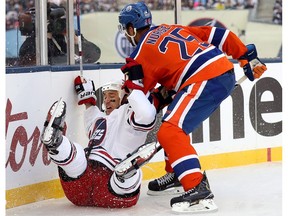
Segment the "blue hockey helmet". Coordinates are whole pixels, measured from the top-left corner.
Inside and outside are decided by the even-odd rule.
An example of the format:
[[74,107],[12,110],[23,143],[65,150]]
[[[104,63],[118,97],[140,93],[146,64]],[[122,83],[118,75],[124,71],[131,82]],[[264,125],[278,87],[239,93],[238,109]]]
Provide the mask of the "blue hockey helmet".
[[126,28],[127,26],[130,22],[132,24],[134,28],[139,29],[144,27],[149,26],[152,24],[152,15],[149,9],[144,2],[136,2],[138,3],[129,4],[124,7],[120,12],[119,16],[119,20],[120,26],[119,24],[119,29],[122,33]]

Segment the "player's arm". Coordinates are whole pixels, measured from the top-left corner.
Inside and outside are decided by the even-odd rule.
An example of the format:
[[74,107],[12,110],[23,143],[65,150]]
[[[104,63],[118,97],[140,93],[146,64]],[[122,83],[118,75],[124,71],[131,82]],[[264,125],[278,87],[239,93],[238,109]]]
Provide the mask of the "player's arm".
[[243,69],[244,70],[244,74],[247,76],[250,81],[252,81],[256,78],[260,78],[262,75],[267,69],[266,65],[258,58],[258,55],[256,47],[254,44],[249,44],[245,46],[239,38],[232,32],[224,29],[223,31],[227,32],[227,36],[226,38],[222,40],[223,44],[221,47],[222,51],[228,55],[228,56],[232,56],[232,58],[238,60],[240,65]]
[[239,60],[240,65],[243,69],[245,74],[248,78],[248,79],[252,81],[256,78],[260,78],[267,69],[266,65],[258,58],[256,47],[253,43],[245,46],[238,36],[231,31],[229,29],[205,26],[196,28],[198,27],[191,28],[197,36],[198,36],[203,40],[207,39],[207,41],[215,46],[227,55],[233,57],[231,58]]
[[156,110],[153,104],[149,101],[147,97],[143,92],[144,91],[138,90],[136,89],[131,92],[127,99],[128,99],[130,105],[133,111],[133,112],[130,117],[129,121],[130,125],[134,127],[134,129],[138,130],[145,131],[151,130],[154,126],[156,121]]
[[189,32],[190,30],[191,34],[198,38],[199,38],[203,41],[207,41],[208,43],[212,44],[223,52],[228,56],[232,56],[233,59],[237,59],[241,56],[245,54],[247,51],[247,49],[238,36],[228,29],[216,27],[208,26],[201,26],[197,27],[189,27]]
[[153,104],[151,104],[147,97],[144,93],[144,86],[142,81],[144,77],[143,68],[142,70],[142,65],[138,63],[138,62],[131,58],[126,58],[126,64],[120,68],[125,76],[125,80],[124,84],[122,88],[129,94],[128,99],[129,103],[134,111],[131,117],[131,122],[134,127],[139,129],[150,130],[154,125],[156,118],[156,110]]
[[96,105],[97,98],[96,95],[95,88],[93,80],[87,79],[83,77],[77,76],[74,81],[74,85],[77,96],[78,105],[85,105],[86,109],[84,112],[84,124],[86,133],[88,137],[92,130],[93,130],[95,121],[103,116],[103,114]]

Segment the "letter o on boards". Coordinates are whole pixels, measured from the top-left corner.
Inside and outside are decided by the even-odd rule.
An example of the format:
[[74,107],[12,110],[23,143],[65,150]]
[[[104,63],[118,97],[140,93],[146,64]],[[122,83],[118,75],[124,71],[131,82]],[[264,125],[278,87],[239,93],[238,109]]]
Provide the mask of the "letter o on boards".
[[[117,51],[117,52],[121,57],[125,59],[126,57],[131,55],[131,54],[135,49],[136,48],[132,46],[125,36],[125,34],[121,33],[119,31],[116,33],[115,40],[115,47]],[[153,26],[154,26],[154,24],[150,25]]]
[[120,32],[117,32],[115,39],[115,46],[118,54],[123,58],[125,58],[131,54],[135,48],[131,45],[129,41],[126,39],[125,34],[121,34]]

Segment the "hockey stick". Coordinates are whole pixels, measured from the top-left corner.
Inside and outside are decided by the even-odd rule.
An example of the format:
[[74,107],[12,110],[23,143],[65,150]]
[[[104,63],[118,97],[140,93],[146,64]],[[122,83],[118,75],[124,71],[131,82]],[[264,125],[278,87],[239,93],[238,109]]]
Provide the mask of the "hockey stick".
[[83,80],[82,81],[83,73],[83,68],[82,51],[82,42],[81,37],[80,20],[80,0],[76,0],[76,6],[77,22],[77,26],[78,30],[77,28],[78,44],[79,53],[80,69],[80,75],[82,82]]
[[242,84],[248,77],[245,75],[244,75],[238,80],[237,81],[235,84],[235,88]]

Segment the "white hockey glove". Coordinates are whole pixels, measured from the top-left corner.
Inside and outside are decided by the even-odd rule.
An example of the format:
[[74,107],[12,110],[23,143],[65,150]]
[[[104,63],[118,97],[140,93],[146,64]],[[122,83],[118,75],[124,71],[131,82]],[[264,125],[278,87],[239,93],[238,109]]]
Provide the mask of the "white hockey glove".
[[97,105],[96,104],[97,99],[96,95],[95,88],[93,80],[87,80],[78,76],[77,76],[74,81],[75,90],[77,94],[78,98],[78,105],[87,104]]
[[251,82],[252,81],[256,78],[260,78],[262,75],[267,69],[266,65],[258,58],[256,48],[254,44],[250,44],[246,46],[248,50],[247,53],[246,53],[238,59],[239,62],[244,71],[244,73],[248,78]]

